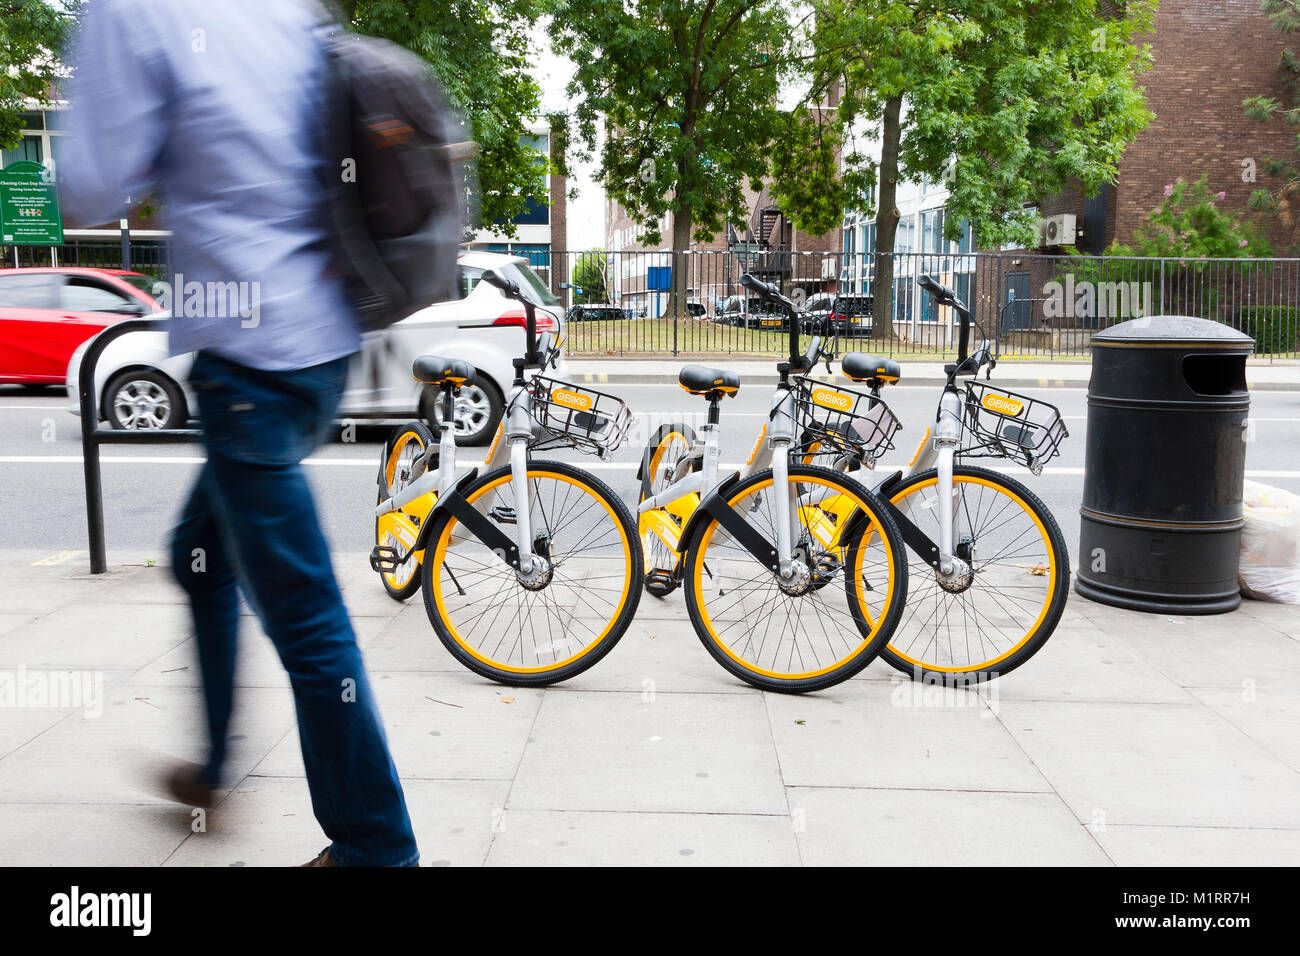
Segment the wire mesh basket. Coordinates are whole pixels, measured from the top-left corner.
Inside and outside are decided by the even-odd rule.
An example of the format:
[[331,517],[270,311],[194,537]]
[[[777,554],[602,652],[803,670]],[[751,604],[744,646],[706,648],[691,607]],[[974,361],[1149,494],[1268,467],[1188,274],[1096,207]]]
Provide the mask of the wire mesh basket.
[[894,448],[893,438],[902,426],[883,399],[851,388],[830,385],[805,377],[796,378],[796,403],[801,429],[800,452],[805,461],[831,465],[841,458],[872,467],[882,454]]
[[613,395],[571,383],[538,375],[531,382],[532,416],[541,430],[533,450],[561,447],[571,447],[581,452],[609,458],[626,438],[632,421],[632,414],[625,402]]
[[1004,457],[1025,465],[1035,474],[1040,473],[1044,465],[1059,453],[1061,443],[1069,434],[1057,407],[1047,402],[987,384],[972,381],[967,383],[966,404],[966,425],[978,443],[960,453],[967,457]]

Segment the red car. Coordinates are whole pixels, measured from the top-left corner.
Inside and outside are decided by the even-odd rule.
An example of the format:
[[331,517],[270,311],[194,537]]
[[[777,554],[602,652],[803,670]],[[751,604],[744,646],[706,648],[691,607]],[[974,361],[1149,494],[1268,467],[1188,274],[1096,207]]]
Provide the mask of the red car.
[[148,292],[156,280],[152,277],[124,270],[77,268],[0,268],[0,383],[64,385],[70,357],[79,345],[107,326],[127,318],[146,316],[162,311]]

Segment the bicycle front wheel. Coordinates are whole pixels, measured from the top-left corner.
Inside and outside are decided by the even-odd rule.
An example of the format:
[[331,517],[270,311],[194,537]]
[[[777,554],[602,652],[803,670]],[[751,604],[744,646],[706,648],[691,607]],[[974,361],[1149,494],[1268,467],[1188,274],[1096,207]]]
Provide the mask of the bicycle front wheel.
[[854,480],[831,470],[813,466],[790,466],[789,488],[776,490],[771,470],[760,471],[730,488],[725,497],[730,506],[770,542],[776,542],[775,493],[790,496],[797,575],[790,581],[781,581],[710,516],[693,537],[684,567],[688,609],[697,634],[715,660],[737,677],[759,688],[783,692],[805,692],[832,686],[860,672],[883,648],[899,619],[906,591],[907,569],[901,537],[879,500]]
[[[1067,600],[1070,570],[1067,546],[1055,520],[1042,501],[1020,482],[988,469],[958,465],[953,473],[954,552],[970,569],[958,580],[946,580],[910,550],[910,585],[906,613],[881,656],[893,666],[916,679],[957,685],[988,680],[1019,667],[1043,646],[1057,625]],[[930,470],[909,478],[890,494],[894,505],[934,542],[939,538],[939,501],[937,471]]]
[[426,544],[423,579],[426,610],[440,640],[455,658],[477,674],[513,686],[539,686],[566,680],[593,665],[616,644],[633,618],[641,593],[642,561],[633,521],[625,505],[604,483],[580,469],[560,462],[532,461],[527,468],[528,501],[516,501],[509,466],[477,478],[464,493],[469,503],[513,539],[518,515],[528,511],[534,552],[545,562],[546,571],[537,578],[523,578],[447,511],[437,510]]

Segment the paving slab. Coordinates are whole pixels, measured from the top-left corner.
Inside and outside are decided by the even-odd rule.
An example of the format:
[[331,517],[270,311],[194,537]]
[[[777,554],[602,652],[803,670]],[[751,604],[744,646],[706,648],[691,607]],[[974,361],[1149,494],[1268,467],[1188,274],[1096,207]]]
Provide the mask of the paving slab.
[[1044,646],[1027,662],[1010,674],[988,684],[980,692],[988,699],[1082,700],[1186,703],[1192,700],[1187,691],[1121,640],[1091,622],[1060,624]]
[[[141,685],[126,680],[107,692],[102,716],[95,720],[70,716],[0,760],[0,803],[165,803],[156,785],[159,765],[171,759],[200,760],[206,748],[200,697],[193,688]],[[292,699],[287,690],[248,688],[240,696],[232,721],[232,743],[228,769],[232,782],[247,774],[294,725]]]
[[1297,824],[1296,807],[1300,807],[1300,774],[1208,708],[1199,704],[1076,703],[1002,700],[998,717],[1079,819],[1090,825],[1155,824],[1174,826],[1271,827],[1288,828]]
[[1300,689],[1267,687],[1259,688],[1249,686],[1238,689],[1204,688],[1191,688],[1191,693],[1224,719],[1295,770],[1300,772]]
[[789,815],[556,811],[508,809],[494,838],[486,863],[493,866],[791,866],[799,864],[799,853]]
[[99,867],[161,866],[184,840],[192,821],[191,809],[167,804],[150,805],[98,803],[62,804],[38,803],[6,803],[3,808],[4,825],[0,829],[0,858],[6,866],[41,867],[46,866]]
[[[296,866],[312,858],[328,843],[313,815],[306,779],[256,776],[247,776],[221,804],[208,814],[206,832],[191,833],[187,822],[181,835],[184,841],[165,861],[168,866]],[[403,780],[403,787],[421,855],[421,866],[479,866],[484,861],[495,827],[500,825],[507,783],[502,781]]]
[[[511,779],[520,761],[541,702],[541,690],[503,687],[464,672],[460,674],[429,673],[425,674],[371,671],[370,675],[393,756],[401,776],[446,779]],[[298,733],[285,736],[256,768],[256,774],[268,776],[304,776]]]
[[134,604],[128,613],[123,613],[120,606],[87,600],[66,605],[0,637],[0,668],[22,665],[32,668],[136,669],[142,667],[180,645],[190,636],[192,626],[188,608],[175,604]]
[[1300,866],[1300,830],[1156,826],[1111,825],[1095,832],[1095,837],[1118,866],[1171,867],[1223,867]]
[[854,681],[814,696],[766,695],[784,782],[787,786],[975,790],[1039,792],[1051,789],[1030,760],[976,691],[952,690],[897,679],[887,684]]
[[508,808],[540,810],[614,810],[785,814],[787,808],[771,734],[761,696],[743,694],[657,694],[648,699],[639,694],[576,692],[546,694],[512,789]]
[[812,866],[914,865],[965,866],[1104,866],[1112,863],[1088,831],[1055,794],[944,790],[913,790],[791,787],[789,797],[803,863]]

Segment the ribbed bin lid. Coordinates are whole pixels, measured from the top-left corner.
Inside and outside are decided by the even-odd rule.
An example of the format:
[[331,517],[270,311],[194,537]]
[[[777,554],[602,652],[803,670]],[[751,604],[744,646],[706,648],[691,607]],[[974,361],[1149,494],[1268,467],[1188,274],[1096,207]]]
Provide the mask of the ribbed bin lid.
[[1091,336],[1091,344],[1111,347],[1152,346],[1169,346],[1187,344],[1220,346],[1235,350],[1243,348],[1253,351],[1255,343],[1251,337],[1222,323],[1189,316],[1153,316],[1123,322]]

